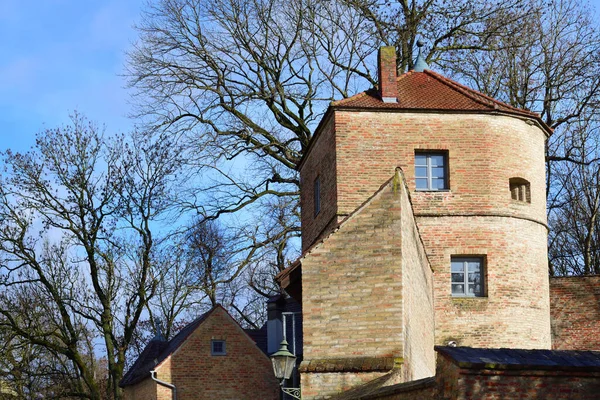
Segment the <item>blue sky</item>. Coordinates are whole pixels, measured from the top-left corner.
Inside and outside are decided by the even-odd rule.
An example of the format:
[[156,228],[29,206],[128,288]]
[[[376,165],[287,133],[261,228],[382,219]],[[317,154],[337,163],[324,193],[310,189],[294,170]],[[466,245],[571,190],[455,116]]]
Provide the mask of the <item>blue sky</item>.
[[108,131],[123,131],[131,128],[132,123],[127,117],[130,107],[123,74],[127,51],[137,36],[133,26],[139,19],[144,0],[0,0],[0,149],[27,150],[34,142],[35,134],[47,127],[52,128],[68,122],[70,113],[75,110],[100,123],[105,123]]
[[[125,53],[138,36],[132,26],[139,20],[145,0],[0,0],[0,151],[9,148],[22,151],[34,144],[35,134],[45,128],[52,128],[68,122],[70,112],[77,110],[92,120],[106,124],[108,132],[118,132],[130,130],[133,124],[126,116],[130,110],[128,91],[124,88],[126,81],[122,76],[126,58]],[[594,0],[590,3],[599,10],[600,0]]]

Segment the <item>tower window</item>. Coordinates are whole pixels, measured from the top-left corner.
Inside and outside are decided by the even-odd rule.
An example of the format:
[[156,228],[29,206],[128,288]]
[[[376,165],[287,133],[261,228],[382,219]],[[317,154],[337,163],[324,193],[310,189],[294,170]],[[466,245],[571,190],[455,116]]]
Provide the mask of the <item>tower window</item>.
[[321,208],[320,189],[320,178],[318,175],[315,179],[314,184],[314,193],[313,191],[314,197],[314,216],[316,217],[319,213]]
[[452,257],[451,262],[451,290],[452,296],[459,297],[480,297],[484,296],[484,265],[482,257]]
[[509,184],[511,196],[513,200],[524,202],[531,203],[530,183],[526,180],[522,178],[509,178]]
[[226,351],[225,342],[224,340],[212,340],[211,343],[211,355],[226,355]]
[[448,166],[447,153],[441,152],[417,152],[415,155],[415,174],[416,190],[444,190],[448,189]]

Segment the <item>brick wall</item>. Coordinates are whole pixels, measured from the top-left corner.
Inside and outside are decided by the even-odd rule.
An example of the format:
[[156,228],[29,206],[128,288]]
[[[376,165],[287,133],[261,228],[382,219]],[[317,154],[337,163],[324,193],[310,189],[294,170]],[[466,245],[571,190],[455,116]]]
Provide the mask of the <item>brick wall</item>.
[[552,325],[552,345],[554,349],[567,350],[600,350],[600,276],[560,277],[550,279],[550,298]]
[[[374,193],[398,166],[404,169],[421,235],[434,272],[437,343],[444,344],[451,339],[470,346],[550,348],[551,344],[547,264],[544,151],[545,135],[542,130],[517,118],[502,115],[383,112],[336,110],[334,114],[335,136],[329,130],[320,134],[335,143],[336,183],[327,190],[336,190],[336,194],[327,193],[327,198],[337,201],[331,212],[341,218],[352,212]],[[450,258],[454,256],[483,256],[487,264],[487,296],[483,298],[452,298],[450,294]],[[414,191],[414,150],[442,150],[448,152],[449,168],[449,190],[441,192]],[[516,176],[530,182],[531,204],[512,200],[508,181]],[[301,171],[304,191],[307,184],[303,178],[321,168],[316,164],[315,147],[308,155]],[[305,246],[315,238],[310,229],[303,240]]]
[[[404,358],[403,369],[408,380],[433,375],[433,345],[432,274],[417,232],[406,190],[401,177],[397,175],[351,216],[331,235],[309,252],[302,261],[303,282],[304,365],[316,360],[363,357],[380,358]],[[321,373],[314,371],[302,374],[303,396],[308,399],[326,396],[382,375],[381,370],[374,373],[365,368],[363,373]]]
[[[177,400],[211,400],[215,399],[226,400],[260,400],[279,399],[279,385],[273,373],[271,361],[243,331],[240,327],[222,308],[217,307],[173,354],[163,361],[156,369],[158,379],[177,386]],[[172,392],[169,388],[155,384],[149,377],[138,384],[125,389],[127,400],[172,400]],[[223,356],[211,356],[211,343],[212,339],[225,340],[227,354]]]
[[[338,204],[340,214],[349,214],[376,190],[391,175],[396,167],[402,167],[410,188],[414,191],[414,150],[443,150],[448,152],[450,172],[450,191],[444,194],[427,192],[414,192],[412,199],[416,214],[467,213],[512,215],[533,219],[542,223],[546,223],[544,144],[545,136],[542,130],[514,117],[476,114],[404,113],[398,112],[335,111],[335,131]],[[510,199],[509,180],[512,176],[527,179],[531,185],[531,205],[525,205]]]
[[401,240],[402,274],[403,334],[404,348],[403,381],[406,382],[432,376],[435,371],[435,354],[432,348],[434,344],[435,326],[433,309],[434,307],[433,274],[418,230],[404,177],[397,185],[397,190],[401,191]]
[[[531,221],[509,218],[487,217],[429,217],[418,219],[419,227],[434,270],[436,334],[436,344],[444,345],[449,341],[455,341],[462,346],[481,347],[550,348],[551,344],[549,301],[549,289],[546,252],[546,228]],[[450,263],[452,255],[485,255],[486,283],[486,297],[452,297],[450,283]]]
[[[302,250],[306,250],[322,232],[326,231],[338,222],[337,217],[336,154],[333,112],[322,125],[320,134],[311,145],[311,149],[303,163],[301,171],[301,214],[302,236]],[[315,217],[314,202],[314,181],[318,176],[320,180],[321,209]]]
[[529,369],[512,371],[507,371],[488,369],[471,369],[461,368],[442,356],[438,356],[436,377],[437,395],[433,399],[448,400],[465,400],[476,399],[487,400],[520,399],[570,400],[574,399],[583,400],[590,400],[597,399],[600,392],[600,372],[573,372],[556,370],[550,371]]
[[125,387],[123,392],[124,400],[136,400],[140,399],[147,400],[157,400],[157,387],[155,382],[150,379],[146,379],[134,385]]

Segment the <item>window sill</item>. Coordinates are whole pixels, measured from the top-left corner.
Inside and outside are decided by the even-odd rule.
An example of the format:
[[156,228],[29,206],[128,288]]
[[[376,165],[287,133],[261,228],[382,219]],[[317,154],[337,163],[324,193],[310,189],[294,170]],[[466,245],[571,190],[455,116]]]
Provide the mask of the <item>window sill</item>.
[[454,307],[459,310],[468,312],[473,311],[486,311],[489,304],[489,300],[487,296],[476,297],[464,296],[461,297],[457,296],[452,296],[451,298],[452,302],[451,302]]
[[441,189],[437,190],[427,189],[415,189],[415,192],[424,193],[448,193],[452,191],[449,189]]

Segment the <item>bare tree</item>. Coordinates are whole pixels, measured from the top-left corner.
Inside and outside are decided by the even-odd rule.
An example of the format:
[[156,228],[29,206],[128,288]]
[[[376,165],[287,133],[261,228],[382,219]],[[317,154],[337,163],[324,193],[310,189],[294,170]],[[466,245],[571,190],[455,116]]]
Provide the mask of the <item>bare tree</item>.
[[456,76],[490,95],[501,99],[514,106],[538,112],[554,132],[546,144],[548,217],[551,228],[549,245],[550,249],[550,274],[593,273],[596,269],[590,252],[597,244],[597,237],[594,233],[596,223],[595,184],[595,169],[599,160],[598,145],[598,106],[600,99],[600,35],[597,21],[591,11],[578,0],[555,0],[547,2],[532,1],[532,12],[517,22],[503,27],[507,34],[498,36],[491,44],[496,50],[484,53],[472,52],[468,58],[448,60],[444,65]]
[[[104,137],[100,128],[75,114],[71,125],[45,131],[38,136],[36,149],[26,153],[5,152],[3,159],[6,170],[0,185],[0,327],[26,343],[40,347],[69,363],[76,380],[68,396],[97,399],[107,396],[117,400],[121,395],[118,383],[122,376],[127,351],[135,330],[148,301],[157,289],[153,255],[159,242],[152,227],[166,210],[169,180],[177,168],[176,149],[164,138],[155,143],[147,136],[133,136],[129,141],[122,137]],[[102,342],[107,364],[106,394],[102,392],[89,356],[94,353],[85,342],[90,333]],[[19,310],[32,309],[24,316]]]
[[[253,246],[264,246],[254,255],[270,253],[273,263],[256,260],[247,264],[256,266],[246,277],[270,275],[283,269],[298,252],[294,238],[299,236],[299,183],[296,168],[310,141],[312,133],[331,100],[347,97],[376,84],[374,62],[375,50],[383,43],[397,46],[400,71],[410,68],[414,59],[413,46],[418,34],[431,43],[427,56],[430,61],[441,63],[455,53],[473,50],[492,51],[494,40],[507,33],[503,26],[518,21],[528,10],[530,2],[517,0],[499,3],[488,1],[446,1],[296,0],[230,0],[215,2],[195,0],[158,0],[149,4],[139,28],[141,38],[129,55],[129,82],[137,92],[138,114],[154,127],[165,129],[185,145],[189,178],[180,191],[179,205],[182,213],[193,211],[203,219],[243,220],[234,236],[248,238],[242,258],[247,260]],[[243,226],[272,226],[276,230],[248,232]]]

